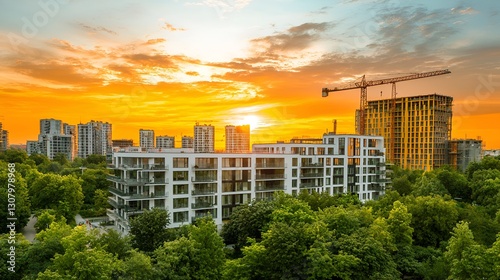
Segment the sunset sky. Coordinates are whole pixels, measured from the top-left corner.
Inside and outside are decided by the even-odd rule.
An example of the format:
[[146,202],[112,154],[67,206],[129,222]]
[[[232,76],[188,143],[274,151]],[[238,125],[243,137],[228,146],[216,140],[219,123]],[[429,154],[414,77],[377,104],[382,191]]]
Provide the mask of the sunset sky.
[[[337,132],[354,133],[354,111],[359,107],[359,90],[340,91],[322,99],[321,88],[341,85],[365,74],[368,80],[449,68],[452,74],[397,83],[398,97],[436,93],[454,97],[453,138],[482,138],[488,149],[500,149],[500,1],[371,1],[359,0],[317,1],[293,0],[160,0],[156,1],[122,0],[60,0],[16,1],[0,0],[0,121],[9,133],[11,145],[37,139],[40,118],[55,118],[71,124],[95,120],[113,123],[113,139],[131,138],[138,144],[139,129],[154,129],[156,135],[171,135],[180,140],[182,135],[192,135],[195,122],[216,126],[216,147],[223,147],[224,125],[250,123],[252,130],[252,142],[266,142],[301,137],[320,137],[324,132],[332,130],[332,119],[338,122]],[[391,85],[368,87],[368,99],[390,98]]]

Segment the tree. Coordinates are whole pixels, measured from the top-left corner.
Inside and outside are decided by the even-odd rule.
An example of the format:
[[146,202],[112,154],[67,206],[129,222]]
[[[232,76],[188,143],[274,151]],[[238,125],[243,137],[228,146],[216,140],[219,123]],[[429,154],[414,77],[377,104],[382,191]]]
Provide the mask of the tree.
[[415,196],[424,196],[441,195],[439,196],[449,195],[447,190],[441,182],[433,173],[426,173],[425,175],[420,177],[414,185],[412,193]]
[[50,277],[61,277],[66,280],[69,277],[79,279],[112,279],[112,275],[120,274],[123,270],[122,265],[122,261],[118,260],[113,254],[107,252],[98,246],[98,230],[88,231],[85,226],[77,226],[72,230],[70,235],[62,238],[61,242],[65,250],[64,254],[56,254],[54,258],[53,263],[44,273],[39,274],[39,278],[44,279],[50,279]]
[[444,254],[445,259],[450,267],[450,274],[449,279],[493,279],[488,276],[492,273],[491,269],[484,257],[487,250],[482,246],[477,244],[474,240],[473,235],[468,226],[468,222],[461,222],[454,228],[452,236],[449,241],[448,245]]
[[6,225],[9,223],[8,218],[17,218],[15,225],[16,232],[20,232],[23,227],[27,224],[31,215],[31,206],[26,181],[21,175],[17,168],[17,165],[9,165],[3,162],[0,162],[0,221],[1,219],[0,228],[0,233],[5,233],[10,232]]
[[108,195],[108,191],[104,191],[104,190],[99,189],[95,191],[94,200],[94,208],[96,216],[104,216],[106,213],[106,209],[109,208]]
[[34,161],[37,166],[44,164],[46,164],[50,163],[50,159],[45,155],[44,154],[32,153],[28,158]]
[[124,259],[123,266],[123,270],[124,268],[123,274],[118,278],[122,279],[131,280],[154,279],[154,272],[152,263],[150,257],[136,250],[131,250],[127,252],[128,258]]
[[247,205],[238,206],[232,213],[228,222],[223,225],[222,233],[221,234],[226,244],[235,244],[235,249],[238,255],[240,251],[247,243],[248,238],[253,238],[257,240],[261,240],[261,234],[263,230],[271,220],[271,215],[276,206],[274,201],[268,201],[265,200],[261,201],[255,201]]
[[320,210],[317,215],[320,220],[324,222],[329,230],[334,232],[334,236],[338,238],[343,235],[349,235],[353,233],[359,229],[363,227],[369,227],[374,219],[370,208],[353,206],[351,206],[346,208],[342,207],[331,207],[324,210]]
[[91,154],[84,159],[84,162],[85,166],[92,165],[102,165],[106,163],[106,157],[103,155]]
[[437,178],[447,190],[448,192],[453,198],[460,199],[463,201],[470,201],[471,197],[471,189],[468,185],[467,179],[465,175],[453,169],[449,166],[445,166],[440,168],[433,171],[437,174],[436,176]]
[[66,155],[63,153],[59,153],[55,155],[53,161],[58,163],[62,166],[64,166],[68,164],[69,162]]
[[6,162],[7,163],[15,163],[17,164],[24,163],[28,158],[26,151],[20,149],[10,148],[1,153],[0,154],[0,160],[2,160]]
[[106,170],[98,169],[86,169],[84,172],[78,175],[82,180],[82,191],[84,195],[84,203],[88,205],[94,205],[95,199],[96,190],[102,190],[107,192],[108,187],[110,183],[107,179],[107,174]]
[[223,251],[224,245],[221,237],[217,234],[217,230],[212,218],[209,216],[202,219],[198,220],[196,225],[192,225],[188,227],[188,237],[182,237],[173,241],[167,242],[155,250],[154,254],[156,258],[157,264],[156,270],[162,279],[220,279],[222,275],[222,271],[225,260]]
[[83,203],[83,196],[81,188],[81,180],[78,179],[72,176],[63,176],[55,174],[42,174],[36,179],[34,181],[29,190],[32,201],[33,209],[55,209],[58,215],[64,216],[68,221],[72,221],[80,209]]
[[397,177],[392,179],[392,188],[396,191],[401,195],[406,196],[404,195],[409,195],[412,191],[412,184],[409,180],[407,175],[403,175],[402,177]]
[[48,228],[54,222],[61,222],[65,223],[66,221],[65,217],[59,216],[58,218],[56,210],[51,209],[41,210],[36,216],[37,216],[37,221],[34,227],[35,227],[36,231],[39,232]]
[[132,250],[130,236],[123,237],[120,233],[113,229],[109,229],[100,235],[97,241],[100,247],[107,252],[112,254],[122,261],[129,257],[130,253]]
[[471,180],[473,177],[474,173],[478,171],[479,170],[496,170],[500,171],[500,158],[496,157],[486,156],[481,161],[477,162],[472,162],[467,166],[466,173],[468,179]]
[[420,196],[415,198],[411,197],[407,197],[406,204],[408,208],[408,212],[412,214],[412,219],[411,226],[414,230],[413,235],[413,240],[416,245],[438,247],[440,242],[448,240],[450,236],[450,233],[457,221],[458,215],[458,211],[456,207],[456,202],[452,200],[446,200],[439,196]]
[[142,214],[130,220],[130,234],[132,238],[132,243],[133,247],[145,252],[152,252],[166,241],[168,240],[168,236],[167,227],[170,223],[170,215],[165,209],[154,208],[151,210],[147,210]]

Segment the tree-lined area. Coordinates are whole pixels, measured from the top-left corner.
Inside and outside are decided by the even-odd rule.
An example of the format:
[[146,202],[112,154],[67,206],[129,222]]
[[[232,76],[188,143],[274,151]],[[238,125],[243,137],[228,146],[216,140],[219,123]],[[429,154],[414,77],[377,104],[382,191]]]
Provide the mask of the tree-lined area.
[[[23,151],[9,150],[0,155],[0,212],[3,234],[0,240],[0,279],[249,279],[500,279],[500,157],[486,157],[480,162],[471,163],[464,174],[446,166],[429,172],[394,169],[392,173],[392,186],[380,200],[362,203],[355,194],[331,195],[305,191],[295,196],[277,192],[272,200],[255,201],[237,208],[219,231],[210,216],[179,228],[168,228],[171,216],[167,211],[155,208],[131,220],[130,235],[125,237],[112,230],[105,232],[74,224],[74,214],[84,211],[99,215],[106,207],[107,185],[104,158],[78,159],[71,163],[60,158],[52,161],[40,155],[27,156]],[[10,246],[6,226],[8,163],[16,163],[16,197],[19,232],[33,212],[38,217],[37,234],[34,243],[27,242],[21,234],[16,234],[16,273],[8,272],[7,254]]]

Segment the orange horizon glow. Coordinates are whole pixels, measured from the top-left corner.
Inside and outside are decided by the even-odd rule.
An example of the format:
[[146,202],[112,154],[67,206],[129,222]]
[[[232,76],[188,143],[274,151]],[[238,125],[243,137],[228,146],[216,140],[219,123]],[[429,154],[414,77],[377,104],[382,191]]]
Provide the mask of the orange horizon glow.
[[[46,11],[35,2],[7,2],[1,12],[0,37],[0,121],[9,133],[10,144],[23,144],[38,137],[40,119],[53,118],[73,125],[94,120],[113,124],[113,139],[132,139],[138,144],[139,129],[154,129],[156,135],[174,135],[178,142],[183,135],[192,136],[195,123],[215,125],[216,149],[224,149],[224,126],[250,124],[252,143],[287,141],[295,137],[319,138],[326,132],[333,130],[332,120],[337,120],[337,133],[354,133],[355,110],[359,107],[360,90],[356,89],[332,93],[328,98],[321,98],[321,88],[338,86],[365,75],[367,80],[393,76],[402,73],[450,69],[452,74],[397,83],[398,97],[436,93],[454,97],[452,138],[481,138],[487,149],[500,149],[500,136],[495,121],[500,119],[500,75],[498,69],[500,41],[493,35],[500,25],[499,15],[491,13],[500,9],[500,3],[468,3],[469,7],[455,7],[453,3],[439,3],[428,0],[399,7],[382,4],[364,4],[357,1],[341,1],[330,7],[322,1],[291,1],[284,7],[280,1],[151,1],[146,4],[123,1],[105,1],[89,5],[76,1],[60,2],[44,23],[34,16]],[[368,88],[368,100],[391,98],[391,84]],[[483,20],[487,14],[492,19],[487,25]]]

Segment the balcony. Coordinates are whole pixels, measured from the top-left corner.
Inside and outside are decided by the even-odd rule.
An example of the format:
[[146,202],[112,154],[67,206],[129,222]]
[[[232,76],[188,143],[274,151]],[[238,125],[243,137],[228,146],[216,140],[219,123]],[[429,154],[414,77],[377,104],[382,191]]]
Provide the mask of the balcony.
[[218,169],[217,164],[198,164],[193,166],[193,169],[200,170],[209,170]]
[[168,165],[156,164],[144,164],[146,165],[142,165],[142,167],[144,170],[151,171],[166,171],[170,168],[169,167]]
[[122,183],[124,182],[124,179],[118,176],[112,175],[106,175],[106,179],[113,182]]
[[122,203],[117,203],[114,199],[110,198],[108,198],[108,203],[115,208],[118,209],[124,208],[124,204]]
[[324,163],[312,163],[306,162],[308,163],[302,163],[301,166],[302,168],[306,167],[307,168],[322,167],[324,167]]
[[375,181],[375,182],[380,183],[389,183],[392,181],[388,178],[377,178]]
[[191,209],[195,209],[210,208],[216,207],[216,203],[214,202],[204,201],[200,201],[191,204]]
[[266,186],[256,187],[256,191],[272,191],[283,190],[286,188],[283,186],[276,186],[270,185],[272,186]]
[[211,195],[216,193],[216,190],[210,189],[196,189],[192,191],[192,195],[194,196],[199,195]]
[[383,167],[387,164],[384,162],[378,162],[376,165],[380,167]]
[[108,191],[112,193],[113,194],[117,195],[121,197],[128,196],[125,192],[114,187],[108,187]]
[[145,180],[147,180],[147,181],[146,185],[161,184],[167,184],[169,182],[167,178],[150,178]]
[[314,183],[302,183],[298,186],[301,188],[315,188],[322,187]]
[[311,172],[309,173],[304,173],[300,175],[300,178],[320,178],[324,177],[324,174],[322,173],[317,173]]
[[256,166],[257,169],[274,168],[285,168],[285,164],[283,163],[257,163]]
[[194,176],[196,177],[192,177],[192,182],[213,182],[217,181],[217,177],[215,176]]
[[262,180],[279,179],[286,179],[286,178],[285,174],[256,174],[256,180]]

